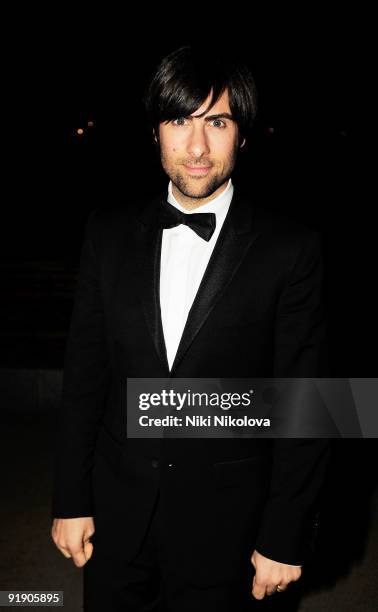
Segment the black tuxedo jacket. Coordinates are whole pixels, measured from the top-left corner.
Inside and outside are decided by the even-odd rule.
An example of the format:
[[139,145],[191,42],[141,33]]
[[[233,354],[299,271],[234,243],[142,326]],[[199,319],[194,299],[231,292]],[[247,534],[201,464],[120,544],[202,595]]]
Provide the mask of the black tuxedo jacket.
[[[162,231],[157,221],[157,211],[165,194],[141,205],[137,200],[119,208],[93,211],[88,221],[81,256],[77,288],[66,353],[57,447],[52,514],[57,517],[95,516],[96,537],[118,544],[129,559],[138,551],[159,493],[165,519],[166,538],[172,545],[172,556],[184,570],[187,561],[200,577],[202,569],[212,567],[217,576],[221,576],[225,557],[236,566],[239,559],[248,559],[254,548],[269,558],[291,564],[301,564],[306,561],[329,452],[328,440],[302,439],[167,439],[161,440],[127,439],[125,393],[127,377],[325,377],[325,324],[322,297],[322,264],[319,234],[254,203],[253,199],[240,193],[236,185],[230,208],[189,315],[171,372],[168,368],[159,305],[159,274]],[[107,464],[109,478],[105,477],[100,459]]]

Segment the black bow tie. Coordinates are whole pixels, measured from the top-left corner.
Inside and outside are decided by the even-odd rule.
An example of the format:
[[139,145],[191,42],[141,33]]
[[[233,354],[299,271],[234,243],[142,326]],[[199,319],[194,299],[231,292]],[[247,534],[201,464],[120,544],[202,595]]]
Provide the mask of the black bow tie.
[[182,212],[168,202],[163,200],[160,216],[160,220],[162,228],[171,228],[183,224],[188,226],[202,238],[207,241],[209,241],[216,227],[216,217],[215,213],[199,213],[187,214]]

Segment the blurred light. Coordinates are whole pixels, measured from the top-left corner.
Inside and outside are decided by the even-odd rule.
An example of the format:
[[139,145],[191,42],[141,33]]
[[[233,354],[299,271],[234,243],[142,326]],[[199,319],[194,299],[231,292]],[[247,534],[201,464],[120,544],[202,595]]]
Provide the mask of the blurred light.
[[272,127],[268,127],[267,130],[269,134],[273,134],[274,132],[274,128]]
[[87,126],[89,127],[93,127],[94,126],[94,122],[90,120],[90,121],[87,122]]
[[77,134],[79,135],[83,135],[84,134],[84,130],[82,128],[78,128],[77,130]]

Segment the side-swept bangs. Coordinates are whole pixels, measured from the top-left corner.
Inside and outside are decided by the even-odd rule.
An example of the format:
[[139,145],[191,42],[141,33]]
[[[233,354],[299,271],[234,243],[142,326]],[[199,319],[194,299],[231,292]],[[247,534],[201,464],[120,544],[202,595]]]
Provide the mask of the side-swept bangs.
[[185,117],[194,113],[211,94],[211,101],[203,114],[207,113],[227,88],[229,95],[230,110],[243,136],[253,125],[257,110],[257,95],[254,80],[249,70],[245,65],[226,56],[219,55],[209,60],[206,53],[192,47],[186,46],[175,51],[161,61],[149,83],[144,96],[144,103],[150,125],[156,130],[160,123],[180,117]]

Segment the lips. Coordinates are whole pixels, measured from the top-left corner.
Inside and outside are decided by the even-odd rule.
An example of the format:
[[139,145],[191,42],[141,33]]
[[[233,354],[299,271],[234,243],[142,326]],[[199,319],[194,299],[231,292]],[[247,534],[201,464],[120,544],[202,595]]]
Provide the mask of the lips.
[[206,175],[209,171],[211,167],[197,166],[191,167],[193,166],[185,166],[187,165],[184,166],[188,173],[195,175]]

